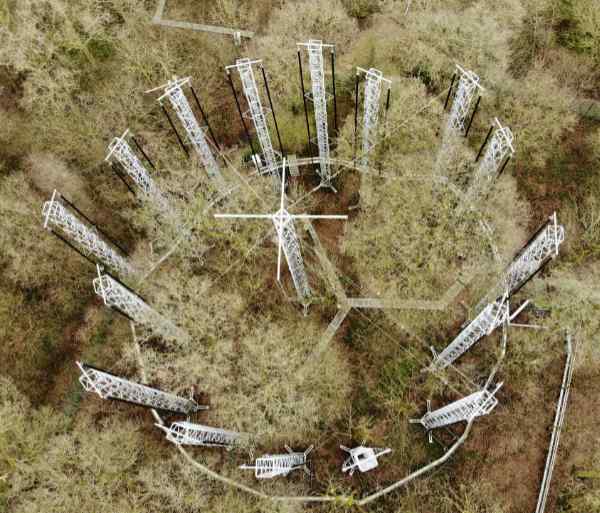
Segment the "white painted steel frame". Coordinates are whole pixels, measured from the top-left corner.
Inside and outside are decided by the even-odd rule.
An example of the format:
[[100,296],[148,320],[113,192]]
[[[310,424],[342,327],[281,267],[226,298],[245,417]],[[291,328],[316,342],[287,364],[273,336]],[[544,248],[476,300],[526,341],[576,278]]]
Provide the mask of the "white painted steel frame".
[[239,469],[250,469],[255,471],[255,477],[258,479],[269,479],[280,476],[286,476],[292,471],[298,469],[303,469],[308,472],[306,465],[308,455],[312,450],[314,446],[310,446],[305,452],[294,452],[286,445],[287,454],[282,454],[272,455],[268,454],[256,459],[254,465],[241,465]]
[[467,70],[456,64],[456,68],[459,75],[459,81],[453,101],[452,106],[448,120],[446,130],[454,135],[458,135],[464,132],[466,128],[466,123],[471,109],[471,105],[477,90],[483,90],[480,84],[480,78],[473,71]]
[[384,449],[359,446],[354,448],[350,448],[340,445],[340,448],[346,452],[348,452],[350,456],[343,462],[342,471],[344,473],[349,471],[349,476],[352,476],[354,472],[357,468],[362,473],[366,472],[375,468],[378,466],[378,458],[393,451],[389,448]]
[[186,414],[190,414],[208,407],[198,405],[195,401],[127,380],[94,368],[84,363],[76,362],[81,372],[79,380],[84,389],[89,392],[95,392],[103,399],[115,399],[129,402],[154,409]]
[[109,161],[114,157],[116,159],[146,197],[156,205],[161,210],[166,212],[169,208],[168,203],[162,192],[158,189],[154,181],[147,170],[132,150],[126,139],[129,133],[129,129],[120,137],[114,138],[109,145],[109,152],[104,160]]
[[500,299],[487,305],[460,333],[442,352],[436,355],[429,368],[432,371],[438,371],[443,369],[450,365],[482,338],[490,334],[506,320],[508,315],[508,303],[505,296]]
[[320,40],[309,40],[308,43],[298,43],[298,46],[305,46],[308,52],[312,89],[312,99],[314,107],[314,111],[318,146],[319,150],[319,173],[321,180],[321,186],[332,188],[331,181],[330,154],[328,128],[327,105],[327,94],[326,90],[323,57],[323,48],[334,48],[334,45],[329,44],[325,44]]
[[509,298],[549,260],[557,257],[560,245],[565,241],[565,231],[563,226],[558,224],[556,211],[549,218],[546,224],[539,232],[517,256],[504,272],[500,280],[480,302],[476,307],[476,311],[480,310],[490,298],[498,297],[507,290]]
[[165,432],[167,440],[177,445],[187,445],[217,447],[232,447],[239,441],[242,436],[240,433],[193,423],[186,421],[179,421],[171,424],[168,428],[158,424],[154,424]]
[[249,108],[248,115],[253,122],[262,152],[262,157],[266,164],[265,168],[261,170],[266,173],[271,173],[278,182],[277,170],[279,165],[279,156],[273,147],[269,131],[268,124],[254,75],[252,66],[255,64],[261,64],[263,60],[251,60],[247,58],[242,59],[237,59],[235,65],[227,66],[227,70],[234,68],[238,70],[244,94]]
[[56,227],[77,245],[87,253],[93,255],[101,262],[122,275],[131,275],[135,273],[134,269],[124,257],[101,238],[94,227],[90,227],[73,214],[68,209],[60,200],[60,193],[54,190],[51,200],[44,203],[42,210],[45,219],[44,224],[44,228],[49,229]]
[[300,244],[293,221],[295,219],[347,219],[347,215],[324,215],[290,214],[285,207],[285,177],[286,159],[284,158],[282,164],[282,175],[281,186],[280,209],[273,214],[214,214],[215,218],[269,219],[271,219],[274,224],[278,239],[277,279],[280,280],[281,268],[281,253],[283,249],[299,300],[306,305],[309,301],[311,291],[300,248]]
[[467,194],[468,201],[472,200],[478,195],[484,194],[496,178],[504,161],[509,155],[513,155],[515,151],[513,144],[514,137],[509,127],[501,125],[497,117],[494,120],[496,127],[490,141],[483,158],[475,173],[469,190]]
[[119,283],[110,276],[106,274],[103,275],[98,265],[98,277],[93,280],[93,285],[95,293],[102,298],[104,302],[107,306],[116,308],[125,314],[136,323],[167,339],[186,339],[187,335],[180,329],[149,306],[138,296]]
[[481,390],[451,403],[443,407],[433,411],[429,411],[419,419],[411,419],[411,423],[420,423],[427,431],[437,428],[449,425],[463,421],[469,421],[474,417],[476,417],[489,414],[497,405],[498,401],[495,397],[496,392],[500,389],[503,383],[499,383],[492,391],[485,390]]
[[164,94],[157,100],[162,104],[162,99],[167,98],[178,117],[186,132],[187,136],[195,150],[206,171],[209,178],[217,183],[218,188],[222,190],[226,187],[222,174],[212,150],[211,149],[206,134],[206,129],[200,126],[183,90],[184,85],[190,83],[191,77],[180,79],[175,78],[168,82],[164,89]]
[[365,76],[364,101],[363,114],[362,139],[362,152],[360,161],[362,166],[367,166],[369,162],[369,154],[376,141],[378,122],[379,124],[380,99],[383,82],[387,82],[388,90],[391,86],[391,81],[383,77],[383,72],[373,68],[366,70],[357,66],[357,72],[363,72]]

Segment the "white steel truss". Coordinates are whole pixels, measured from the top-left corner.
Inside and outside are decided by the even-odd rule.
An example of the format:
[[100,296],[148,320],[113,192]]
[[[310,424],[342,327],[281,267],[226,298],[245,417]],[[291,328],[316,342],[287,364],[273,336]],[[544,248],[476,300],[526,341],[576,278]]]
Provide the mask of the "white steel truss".
[[347,219],[347,215],[326,215],[290,214],[285,207],[285,173],[286,159],[284,158],[282,164],[282,176],[280,209],[273,214],[214,214],[215,218],[271,219],[274,224],[278,239],[277,279],[280,280],[281,268],[281,253],[283,249],[299,300],[304,304],[308,303],[311,292],[300,249],[300,245],[293,221],[295,219]]
[[479,76],[470,70],[466,70],[457,64],[456,67],[459,78],[451,109],[443,134],[442,146],[439,152],[435,167],[436,173],[440,173],[452,161],[456,148],[456,138],[465,131],[467,120],[471,109],[471,105],[477,90],[483,91]]
[[509,298],[549,260],[558,256],[559,247],[565,241],[565,231],[563,226],[558,224],[556,211],[549,218],[545,225],[533,236],[531,240],[522,250],[504,272],[500,280],[490,293],[482,299],[475,309],[480,310],[491,295],[497,297],[507,290]]
[[119,163],[147,198],[155,204],[161,211],[168,211],[169,207],[166,199],[162,193],[158,188],[146,169],[132,150],[126,139],[129,132],[128,128],[121,137],[114,138],[109,145],[109,152],[104,160],[109,161],[114,157]]
[[498,327],[508,318],[508,303],[505,295],[500,299],[487,305],[460,333],[441,353],[436,354],[429,368],[430,371],[438,371],[443,369],[451,364],[474,345],[477,341],[493,332]]
[[327,111],[327,96],[323,60],[323,47],[334,48],[334,45],[328,44],[324,44],[319,40],[309,40],[308,43],[299,43],[298,46],[305,46],[308,52],[312,89],[312,99],[314,107],[314,111],[318,145],[319,151],[319,164],[320,170],[321,186],[332,188],[331,181],[330,158]]
[[503,383],[499,383],[492,391],[485,390],[481,390],[438,409],[430,412],[428,402],[428,411],[419,419],[411,419],[410,423],[420,423],[427,431],[463,421],[469,421],[473,418],[489,414],[497,405],[498,401],[495,397],[496,392],[500,389]]
[[167,339],[186,339],[188,335],[149,306],[137,295],[107,274],[103,275],[98,265],[98,277],[93,280],[93,285],[95,293],[101,297],[106,305],[110,307],[115,308],[124,314],[134,322]]
[[244,93],[249,109],[247,115],[253,122],[262,151],[262,156],[266,166],[261,170],[265,173],[273,174],[277,183],[278,179],[277,172],[279,161],[279,155],[274,149],[271,140],[267,121],[264,109],[262,105],[252,66],[254,64],[261,64],[263,60],[251,60],[247,58],[237,59],[235,65],[226,66],[226,71],[233,67],[238,70]]
[[103,399],[112,399],[124,401],[151,408],[188,415],[209,407],[198,405],[194,400],[185,398],[121,378],[109,373],[102,371],[84,363],[76,362],[81,372],[79,380],[84,389],[88,392],[95,392]]
[[272,455],[268,454],[256,459],[254,465],[241,465],[239,469],[251,469],[255,471],[255,477],[258,479],[269,479],[280,476],[286,476],[292,471],[298,469],[304,469],[308,474],[309,472],[306,464],[308,455],[312,450],[314,446],[310,446],[305,452],[294,452],[286,445],[285,447],[289,454],[282,454]]
[[217,447],[233,447],[243,436],[239,433],[211,427],[186,421],[173,422],[169,428],[158,424],[154,424],[165,432],[167,440],[177,445],[187,445]]
[[449,117],[447,123],[447,131],[457,135],[465,131],[466,127],[466,123],[470,112],[473,99],[477,90],[483,90],[480,84],[480,77],[470,70],[466,70],[457,64],[456,66],[459,76],[459,80]]
[[87,253],[92,255],[100,261],[122,275],[132,275],[135,271],[126,259],[101,238],[94,227],[89,226],[68,210],[68,209],[60,200],[60,194],[55,189],[50,201],[44,203],[41,213],[45,216],[44,228],[52,230],[53,226],[57,228],[74,242]]
[[513,140],[514,138],[510,128],[502,126],[497,118],[494,119],[496,127],[490,141],[485,154],[476,172],[467,195],[472,200],[476,195],[481,194],[491,185],[497,176],[504,161],[507,156],[514,154]]
[[[160,86],[160,89],[164,88],[164,94],[157,100],[162,104],[162,99],[167,98],[184,128],[189,139],[205,169],[208,177],[217,183],[220,189],[224,189],[226,185],[214,155],[210,147],[206,134],[206,129],[200,126],[183,90],[183,86],[191,81],[191,77],[180,79],[175,78],[164,86]],[[156,90],[154,89],[147,92]]]
[[363,445],[351,449],[342,445],[339,447],[350,455],[344,462],[342,466],[342,472],[348,472],[351,477],[357,468],[362,473],[366,472],[375,468],[378,466],[378,459],[380,456],[393,452],[390,448],[381,449],[362,446]]
[[391,86],[391,81],[384,78],[382,72],[373,68],[366,70],[357,66],[357,72],[361,72],[365,73],[364,104],[363,113],[362,144],[361,165],[367,166],[369,161],[369,153],[374,145],[376,140],[378,123],[379,123],[380,100],[383,81],[387,83],[389,89]]

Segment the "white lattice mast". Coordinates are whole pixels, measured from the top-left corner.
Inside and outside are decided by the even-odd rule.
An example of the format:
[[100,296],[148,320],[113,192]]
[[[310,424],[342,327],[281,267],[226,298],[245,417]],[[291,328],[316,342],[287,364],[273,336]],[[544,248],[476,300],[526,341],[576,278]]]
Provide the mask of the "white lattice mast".
[[44,203],[42,210],[44,217],[44,227],[52,232],[56,229],[67,237],[86,253],[92,255],[99,261],[122,275],[131,275],[135,273],[134,269],[123,256],[100,237],[95,227],[89,226],[72,213],[68,209],[61,201],[62,197],[58,191],[54,190],[51,200]]
[[305,452],[295,452],[286,445],[287,454],[282,454],[272,455],[268,454],[256,459],[254,465],[241,465],[239,469],[250,469],[255,471],[255,477],[258,479],[269,479],[280,476],[286,476],[292,471],[298,469],[303,469],[306,473],[310,473],[307,466],[307,457],[314,447],[310,446]]
[[506,320],[507,320],[509,315],[507,298],[506,295],[496,301],[487,305],[476,318],[471,321],[449,345],[440,353],[435,355],[433,360],[428,369],[431,371],[438,371],[443,369],[451,364],[474,345],[478,341],[482,338],[490,334]]
[[280,156],[274,149],[272,144],[265,112],[262,103],[254,75],[253,68],[253,64],[261,64],[263,60],[251,60],[247,58],[237,59],[235,65],[231,65],[226,67],[227,74],[232,67],[238,70],[243,90],[249,109],[246,114],[253,122],[262,152],[265,165],[262,169],[263,172],[273,174],[278,181],[277,172]]
[[109,145],[109,151],[105,159],[107,161],[114,159],[119,163],[141,191],[145,197],[156,205],[159,210],[166,212],[169,210],[169,205],[164,195],[157,187],[154,181],[147,170],[133,151],[129,145],[126,139],[129,134],[128,128],[123,135],[114,139]]
[[443,167],[451,161],[454,153],[457,138],[465,132],[467,121],[475,95],[478,90],[483,91],[479,76],[470,70],[466,70],[457,64],[456,67],[459,79],[449,116],[443,132],[443,140],[436,164],[436,171],[441,172]]
[[366,70],[357,66],[357,72],[361,72],[365,73],[364,103],[363,112],[362,143],[361,166],[367,166],[369,162],[369,154],[376,141],[378,124],[379,124],[380,101],[382,88],[384,81],[389,89],[391,86],[391,81],[383,77],[382,71],[372,68]]
[[282,176],[280,209],[273,214],[215,214],[215,218],[269,219],[273,221],[278,238],[277,280],[280,281],[281,269],[281,255],[282,249],[287,261],[291,276],[300,302],[306,305],[309,301],[311,291],[300,248],[300,243],[294,225],[293,219],[347,219],[347,215],[324,215],[290,214],[285,207],[285,170],[286,160],[284,157],[282,165]]
[[501,388],[502,383],[499,383],[494,389],[490,391],[483,389],[468,396],[453,402],[443,407],[433,411],[429,410],[430,405],[428,400],[428,410],[420,419],[411,419],[410,423],[420,423],[427,431],[464,421],[469,421],[475,417],[489,414],[497,405],[498,401],[495,397],[496,392]]
[[205,128],[200,126],[183,90],[183,86],[190,83],[191,77],[179,79],[175,77],[165,85],[147,92],[153,91],[157,89],[164,89],[164,94],[157,99],[161,105],[164,99],[168,99],[172,107],[184,128],[188,138],[195,150],[210,179],[214,181],[217,187],[221,190],[225,189],[225,183],[222,174],[207,138]]
[[240,433],[193,423],[186,421],[179,421],[171,424],[168,428],[158,424],[154,424],[165,432],[167,440],[177,445],[186,445],[216,447],[224,447],[231,448],[240,442],[243,437]]
[[510,128],[501,125],[497,117],[493,120],[496,126],[484,156],[476,171],[467,194],[467,201],[472,201],[479,195],[484,194],[489,189],[501,170],[506,158],[513,155],[515,151],[513,144],[514,137]]
[[93,285],[95,293],[102,298],[106,305],[119,311],[135,323],[168,340],[179,339],[187,339],[188,335],[149,306],[136,294],[127,288],[108,274],[103,274],[99,265],[98,268],[98,277],[93,280]]
[[192,399],[188,399],[124,379],[84,363],[76,362],[81,372],[79,380],[84,389],[88,392],[94,392],[104,399],[120,400],[154,409],[189,415],[200,410],[208,409],[208,407],[199,405]]
[[342,472],[348,472],[351,477],[357,468],[362,473],[372,470],[378,466],[378,458],[393,451],[389,448],[381,449],[362,446],[362,445],[354,448],[350,448],[340,445],[341,449],[349,454],[349,456],[344,462],[342,466]]
[[331,184],[330,153],[328,129],[327,102],[327,95],[325,83],[325,78],[323,58],[323,48],[334,48],[333,44],[324,44],[319,40],[309,40],[308,43],[298,43],[298,46],[305,46],[308,52],[312,89],[312,99],[314,107],[314,111],[318,146],[319,150],[319,173],[321,180],[321,186],[333,188]]
[[559,247],[565,241],[565,231],[563,226],[558,224],[556,211],[554,212],[547,221],[534,235],[504,272],[500,280],[488,295],[481,300],[476,309],[481,309],[490,296],[497,297],[506,290],[509,298],[514,294],[548,262],[558,256]]

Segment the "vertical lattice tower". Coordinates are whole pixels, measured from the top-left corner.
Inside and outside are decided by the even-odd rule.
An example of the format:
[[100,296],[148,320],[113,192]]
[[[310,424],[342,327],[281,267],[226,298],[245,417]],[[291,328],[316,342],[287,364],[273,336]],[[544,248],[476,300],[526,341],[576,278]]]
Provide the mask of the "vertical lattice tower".
[[100,267],[98,265],[98,277],[93,280],[94,291],[101,297],[106,305],[116,309],[124,314],[134,322],[167,339],[186,339],[187,335],[181,330],[150,307],[138,296],[109,275],[101,273]]
[[452,160],[455,150],[456,138],[462,134],[466,128],[466,124],[474,97],[477,90],[483,90],[480,84],[480,79],[476,74],[469,70],[465,70],[456,64],[457,72],[459,75],[459,79],[451,109],[443,134],[443,139],[441,148],[436,162],[435,169],[439,174]]
[[103,399],[112,399],[124,401],[154,409],[189,415],[190,414],[208,407],[198,405],[194,400],[185,398],[121,378],[105,371],[100,370],[84,363],[76,362],[82,374],[79,380],[84,389],[89,392],[95,392]]
[[306,46],[308,52],[312,89],[312,95],[319,152],[319,173],[321,180],[321,185],[327,187],[331,187],[330,152],[328,130],[327,105],[327,95],[325,83],[325,79],[323,59],[323,47],[333,48],[335,45],[324,44],[319,40],[309,40],[308,43],[299,44],[299,46]]
[[210,147],[205,131],[199,124],[182,88],[182,86],[190,82],[190,77],[178,80],[175,76],[174,80],[168,82],[164,93],[158,100],[160,103],[166,97],[177,114],[178,117],[185,130],[187,135],[206,171],[209,178],[215,182],[220,190],[225,190],[225,183],[217,162]]
[[168,203],[162,192],[156,186],[146,169],[132,150],[126,140],[129,130],[125,130],[127,131],[120,137],[113,139],[109,146],[109,152],[105,160],[108,161],[113,157],[120,163],[123,168],[147,198],[154,202],[161,211],[166,212],[170,209]]
[[238,70],[244,93],[249,109],[248,114],[254,125],[262,151],[265,164],[263,171],[274,175],[278,184],[277,171],[279,163],[278,153],[274,150],[271,140],[266,117],[261,101],[260,96],[254,75],[252,65],[262,63],[262,60],[252,60],[245,58],[243,59],[237,59],[235,65],[227,66],[226,69],[235,68]]
[[301,252],[300,245],[292,217],[287,211],[279,212],[273,216],[273,222],[284,252],[297,294],[300,302],[306,303],[312,294],[305,268]]
[[128,261],[101,238],[94,227],[89,227],[81,221],[64,206],[60,201],[60,194],[55,190],[50,201],[44,203],[42,212],[45,217],[44,228],[52,230],[51,226],[57,227],[80,247],[86,252],[94,256],[101,262],[122,275],[132,275],[135,271]]
[[452,135],[459,135],[465,131],[467,121],[475,93],[478,89],[482,89],[479,83],[481,79],[474,72],[464,69],[458,65],[455,65],[460,76],[457,88],[450,113],[447,123],[446,131],[454,134]]
[[495,123],[497,127],[493,134],[484,156],[479,166],[476,171],[470,188],[467,194],[468,200],[473,200],[478,195],[485,193],[497,176],[506,157],[510,155],[514,154],[513,139],[513,135],[510,128],[502,126],[497,118],[495,118]]
[[384,81],[388,83],[389,88],[392,82],[384,78],[382,72],[373,68],[366,70],[357,67],[357,70],[365,73],[364,107],[363,116],[362,139],[362,144],[361,165],[367,166],[369,161],[369,153],[374,145],[377,133],[377,129],[379,121],[380,101],[382,86]]
[[515,293],[549,261],[557,256],[560,245],[565,241],[565,231],[563,226],[558,224],[556,212],[551,215],[546,223],[537,231],[504,272],[500,280],[487,296],[483,298],[476,307],[476,311],[481,310],[490,298],[495,299],[507,291],[509,299]]

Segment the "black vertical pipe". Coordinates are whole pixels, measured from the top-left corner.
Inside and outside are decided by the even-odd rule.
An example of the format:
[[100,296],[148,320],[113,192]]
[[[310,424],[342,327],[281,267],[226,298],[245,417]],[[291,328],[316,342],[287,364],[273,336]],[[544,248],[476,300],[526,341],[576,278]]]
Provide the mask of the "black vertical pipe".
[[331,53],[332,79],[333,100],[334,110],[334,127],[336,134],[338,130],[337,115],[337,99],[336,94],[335,71],[335,52],[332,48]]
[[494,126],[495,125],[492,125],[489,130],[485,139],[480,148],[476,158],[475,161],[476,162],[478,161],[482,154],[483,150],[487,143],[492,133]]
[[279,145],[282,156],[284,155],[284,153],[281,140],[275,113],[270,92],[266,75],[265,71],[263,66],[261,64],[261,69],[265,87],[267,94],[276,130]]
[[227,70],[227,75],[228,79],[235,101],[240,118],[242,124],[253,155],[257,154],[256,153],[245,122],[243,116],[240,105],[230,73]]
[[216,147],[220,150],[220,147],[215,137],[207,116],[200,103],[194,88],[190,85],[191,90],[197,106],[199,109],[203,118],[203,119],[207,126],[211,137]]
[[358,72],[357,72],[355,80],[355,102],[354,125],[354,161],[356,161],[357,147],[357,137],[358,115],[358,111],[359,89],[359,82],[360,76]]
[[303,75],[301,57],[300,51],[297,52],[298,57],[299,71],[301,87],[305,116],[307,132],[308,140],[308,144],[311,157],[313,152],[310,133],[310,129],[308,117],[308,113],[307,109],[305,92],[303,79]]
[[454,73],[452,77],[450,87],[448,91],[444,106],[444,110],[446,110],[448,104],[453,88],[456,77],[456,73]]
[[504,163],[503,164],[497,176],[498,179],[502,174],[504,172],[505,168],[510,160],[511,160],[511,156],[508,156]]
[[156,169],[156,168],[153,163],[148,156],[136,139],[132,136],[132,141],[133,139],[134,143],[138,149],[142,154],[146,160],[155,171]]
[[384,124],[388,123],[387,122],[387,117],[390,105],[391,93],[391,88],[388,88],[386,102],[385,111]]
[[189,158],[189,154],[176,128],[171,119],[164,105],[161,105],[161,108],[167,119],[170,125],[176,136],[178,141],[181,148],[188,158]]
[[117,170],[114,164],[115,163],[111,163],[111,167],[114,173],[118,176],[128,189],[135,197],[136,195],[134,191],[129,184],[125,179]]
[[481,99],[481,96],[479,96],[469,122],[464,137],[467,137],[471,127],[473,121],[478,110]]

